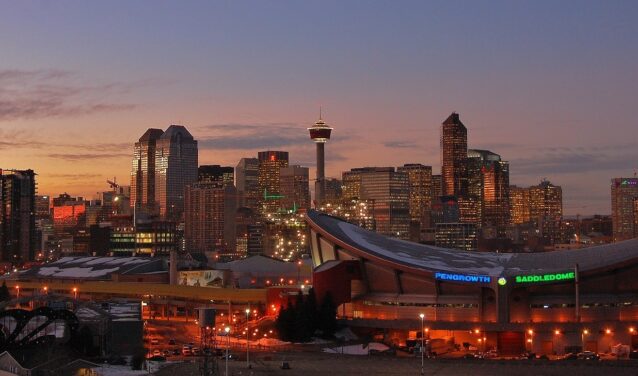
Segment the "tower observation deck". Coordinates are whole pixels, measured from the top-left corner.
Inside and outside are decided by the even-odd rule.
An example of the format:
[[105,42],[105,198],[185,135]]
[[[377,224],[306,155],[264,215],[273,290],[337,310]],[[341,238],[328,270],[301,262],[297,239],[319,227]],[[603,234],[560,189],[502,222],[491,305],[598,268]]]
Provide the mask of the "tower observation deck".
[[325,157],[324,144],[330,139],[333,128],[328,126],[322,119],[321,112],[320,110],[319,119],[312,127],[308,128],[311,140],[316,143],[317,157],[316,183],[315,184],[315,205],[319,205],[323,202],[325,195]]

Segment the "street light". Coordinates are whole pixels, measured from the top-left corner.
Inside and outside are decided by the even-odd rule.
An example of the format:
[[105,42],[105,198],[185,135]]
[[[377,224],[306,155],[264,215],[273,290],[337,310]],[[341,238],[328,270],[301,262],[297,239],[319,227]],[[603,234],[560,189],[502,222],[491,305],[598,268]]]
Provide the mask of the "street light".
[[20,295],[20,286],[18,285],[15,286],[16,290],[16,299],[19,299]]
[[581,334],[581,337],[582,351],[585,351],[585,336],[589,334],[589,331],[586,329],[584,329]]
[[230,339],[229,335],[231,328],[228,326],[227,325],[224,329],[225,332],[227,337],[227,344],[225,364],[225,375],[227,376],[229,375],[228,362],[229,355]]
[[77,300],[78,295],[78,291],[77,287],[74,287],[72,290],[74,295],[74,299]]
[[424,326],[424,320],[425,314],[420,312],[419,316],[421,320],[421,375],[424,375]]
[[[246,334],[246,340],[247,362],[247,368],[250,368],[249,357],[249,334],[247,329]],[[250,312],[251,312],[250,308],[246,308],[245,312],[246,314],[246,326],[248,329],[248,324]]]

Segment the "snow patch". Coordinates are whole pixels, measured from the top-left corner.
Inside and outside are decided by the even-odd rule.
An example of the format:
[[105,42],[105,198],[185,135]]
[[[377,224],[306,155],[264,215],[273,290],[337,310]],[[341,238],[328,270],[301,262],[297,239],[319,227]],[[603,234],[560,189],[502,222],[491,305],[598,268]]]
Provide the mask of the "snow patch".
[[389,349],[389,347],[381,343],[372,342],[374,343],[368,343],[368,347],[362,344],[358,345],[343,346],[331,348],[324,348],[322,352],[338,354],[359,355],[368,355],[370,350],[381,351],[385,351]]

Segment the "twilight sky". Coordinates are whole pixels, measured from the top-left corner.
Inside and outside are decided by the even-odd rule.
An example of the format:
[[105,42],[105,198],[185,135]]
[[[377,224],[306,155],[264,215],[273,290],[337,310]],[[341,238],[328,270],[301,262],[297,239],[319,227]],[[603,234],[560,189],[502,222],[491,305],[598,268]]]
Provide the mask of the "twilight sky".
[[335,129],[327,150],[327,175],[337,177],[347,168],[424,163],[440,171],[439,124],[455,110],[468,128],[469,147],[492,150],[511,163],[511,184],[532,185],[544,177],[563,188],[565,213],[570,214],[610,213],[609,181],[612,177],[631,176],[638,167],[638,123],[632,109],[638,104],[638,1],[223,1],[0,1],[0,168],[32,168],[38,173],[39,193],[56,195],[63,192],[90,197],[108,188],[105,179],[114,177],[128,185],[133,144],[149,127],[164,128],[175,123],[185,125],[200,143],[200,164],[235,165],[240,158],[254,156],[258,150],[289,150],[293,162],[314,166],[314,146],[308,139],[306,128],[317,119],[319,104],[324,107],[324,119]]

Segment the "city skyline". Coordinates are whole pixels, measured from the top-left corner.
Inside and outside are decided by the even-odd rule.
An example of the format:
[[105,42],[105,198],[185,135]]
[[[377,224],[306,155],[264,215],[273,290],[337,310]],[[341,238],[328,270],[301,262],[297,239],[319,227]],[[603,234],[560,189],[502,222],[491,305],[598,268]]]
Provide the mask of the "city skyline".
[[[0,156],[3,168],[34,169],[41,195],[66,193],[91,197],[108,189],[107,177],[127,185],[134,143],[147,128],[166,128],[171,124],[184,124],[200,143],[200,164],[236,165],[242,157],[255,157],[259,150],[289,150],[291,163],[314,167],[314,146],[307,138],[307,130],[318,118],[318,107],[323,104],[325,121],[337,130],[326,152],[326,177],[337,177],[351,168],[369,166],[400,166],[411,162],[432,166],[434,174],[440,173],[439,125],[453,110],[459,111],[468,130],[468,148],[492,150],[510,163],[510,184],[532,186],[545,177],[563,188],[565,215],[611,213],[609,190],[611,178],[632,176],[638,159],[631,115],[637,53],[630,47],[638,29],[630,20],[637,5],[620,1],[609,6],[590,2],[556,4],[542,3],[517,6],[505,3],[487,5],[453,4],[430,6],[409,2],[399,9],[377,4],[268,5],[256,3],[220,6],[190,3],[180,11],[165,3],[145,19],[149,30],[125,39],[148,3],[116,8],[97,4],[58,8],[35,3],[14,5],[0,16],[0,44],[5,52],[0,67]],[[233,34],[232,44],[219,34]],[[145,49],[144,57],[133,53],[139,47]],[[452,19],[457,20],[453,29],[445,27]],[[481,20],[471,17],[473,12],[481,12]],[[262,11],[274,17],[257,17]],[[82,28],[82,36],[71,33]]]

